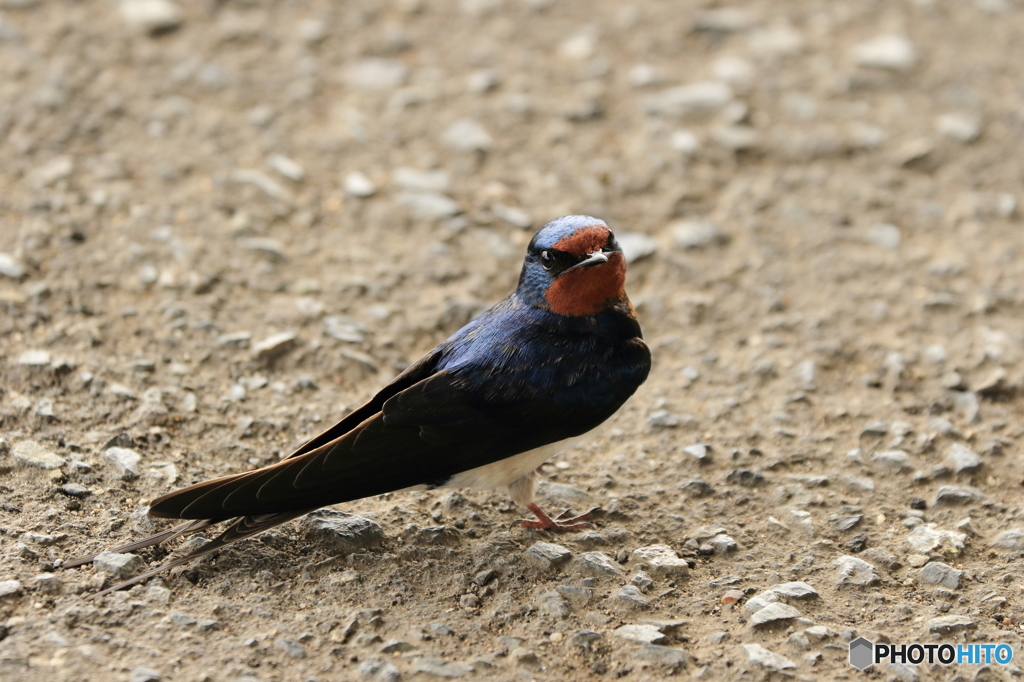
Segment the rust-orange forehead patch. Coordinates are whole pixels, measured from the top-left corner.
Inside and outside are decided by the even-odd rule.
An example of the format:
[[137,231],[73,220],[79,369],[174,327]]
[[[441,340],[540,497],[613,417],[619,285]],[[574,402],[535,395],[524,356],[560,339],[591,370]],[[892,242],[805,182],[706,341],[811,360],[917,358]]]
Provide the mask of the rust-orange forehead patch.
[[560,239],[552,245],[553,248],[575,256],[584,256],[604,247],[608,242],[610,231],[606,226],[596,224],[581,228],[572,233]]

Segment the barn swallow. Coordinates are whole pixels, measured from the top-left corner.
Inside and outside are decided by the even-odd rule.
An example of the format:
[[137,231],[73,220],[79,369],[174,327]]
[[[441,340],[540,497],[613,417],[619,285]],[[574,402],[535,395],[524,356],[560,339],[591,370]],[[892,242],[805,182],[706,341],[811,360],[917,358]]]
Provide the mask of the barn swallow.
[[[198,483],[162,496],[150,503],[149,516],[185,520],[179,526],[110,551],[130,552],[226,522],[227,526],[218,537],[196,550],[98,594],[126,587],[236,541],[329,505],[415,487],[507,488],[510,497],[537,517],[519,522],[523,527],[553,531],[581,529],[587,517],[550,518],[534,501],[538,467],[554,452],[550,446],[590,431],[616,412],[647,378],[652,359],[625,288],[626,259],[605,222],[588,216],[566,216],[548,223],[531,239],[516,290],[414,363],[369,401],[277,463],[259,469]],[[67,568],[91,562],[92,556],[64,563]]]

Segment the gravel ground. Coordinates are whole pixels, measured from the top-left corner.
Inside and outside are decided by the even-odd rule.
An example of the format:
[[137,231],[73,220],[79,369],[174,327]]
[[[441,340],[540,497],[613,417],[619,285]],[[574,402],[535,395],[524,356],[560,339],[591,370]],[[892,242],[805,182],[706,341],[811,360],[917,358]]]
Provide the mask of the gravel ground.
[[[669,674],[712,680],[861,678],[846,662],[850,640],[1006,642],[1022,653],[1024,303],[1022,226],[1024,6],[1016,0],[649,2],[495,0],[357,2],[245,0],[0,0],[0,678],[7,680],[227,681],[496,679],[654,679]],[[542,501],[551,508],[603,508],[592,530],[561,536],[509,528],[521,511],[500,492],[394,493],[293,522],[137,587],[90,602],[89,594],[168,555],[148,549],[126,563],[59,571],[59,560],[123,543],[163,527],[145,518],[146,501],[175,487],[273,462],[357,405],[401,369],[514,286],[532,230],[566,212],[606,218],[630,253],[629,289],[655,357],[651,379],[608,423],[546,465]],[[1016,666],[875,666],[872,679],[1013,679]]]

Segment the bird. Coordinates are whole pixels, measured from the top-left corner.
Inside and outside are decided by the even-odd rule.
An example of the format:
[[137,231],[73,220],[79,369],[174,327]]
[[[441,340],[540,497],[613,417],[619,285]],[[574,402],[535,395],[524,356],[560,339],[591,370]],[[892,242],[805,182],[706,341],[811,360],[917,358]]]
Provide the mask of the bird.
[[[516,290],[466,325],[406,369],[365,403],[284,459],[264,467],[190,485],[152,500],[148,513],[151,517],[181,520],[179,524],[147,538],[108,551],[127,553],[225,523],[221,534],[199,548],[98,593],[94,597],[135,584],[232,543],[324,507],[395,491],[444,487],[476,489],[505,488],[513,501],[531,511],[536,518],[517,522],[521,527],[549,531],[571,531],[587,527],[590,512],[571,518],[549,516],[533,501],[540,467],[564,442],[585,434],[613,415],[645,381],[651,369],[651,354],[625,290],[626,257],[605,221],[590,216],[567,215],[547,223],[530,239]],[[64,569],[92,562],[94,555],[65,562]]]

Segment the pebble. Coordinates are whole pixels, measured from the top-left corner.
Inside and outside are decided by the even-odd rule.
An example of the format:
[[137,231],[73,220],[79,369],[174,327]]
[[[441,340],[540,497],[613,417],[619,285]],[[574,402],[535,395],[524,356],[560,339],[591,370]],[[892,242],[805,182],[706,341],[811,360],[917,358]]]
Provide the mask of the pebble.
[[621,248],[627,264],[631,264],[644,259],[656,253],[658,245],[655,239],[645,234],[636,232],[618,232],[616,235],[616,240]]
[[725,555],[737,551],[738,547],[738,543],[728,535],[723,533],[715,536],[709,540],[705,544],[710,547],[713,553],[717,555]]
[[380,682],[399,682],[401,679],[401,672],[390,662],[372,659],[361,662],[358,668],[358,673],[361,678],[376,680]]
[[413,218],[421,220],[437,220],[453,216],[462,212],[460,205],[454,200],[447,196],[437,192],[423,191],[404,191],[398,193],[395,197],[396,202],[410,213]]
[[887,250],[894,251],[898,249],[901,243],[902,238],[900,229],[894,225],[887,223],[878,223],[869,227],[866,234],[867,241]]
[[1004,531],[997,536],[991,543],[992,546],[1001,549],[1017,551],[1024,550],[1024,529],[1017,528]]
[[138,667],[131,670],[129,678],[130,682],[161,682],[161,676],[158,671],[144,667]]
[[377,191],[377,187],[370,178],[363,173],[358,171],[353,171],[346,175],[343,182],[343,188],[347,194],[360,198],[366,198],[374,195]]
[[449,174],[442,170],[424,171],[406,167],[397,167],[392,174],[392,179],[395,185],[402,189],[414,191],[445,193],[449,191],[451,184]]
[[917,554],[928,554],[937,551],[957,553],[963,549],[966,539],[966,534],[937,528],[935,524],[930,523],[917,526],[906,536],[906,542]]
[[67,461],[37,442],[30,440],[15,441],[11,447],[10,453],[15,462],[21,466],[39,468],[47,470],[56,470],[66,465]]
[[647,424],[652,427],[659,428],[673,428],[678,426],[681,421],[679,415],[670,412],[666,410],[657,410],[647,418]]
[[463,151],[487,151],[493,147],[493,139],[479,123],[470,119],[459,119],[447,127],[442,134],[442,140],[453,148]]
[[613,630],[613,635],[620,638],[645,644],[668,644],[668,639],[660,630],[657,626],[646,624],[625,624]]
[[120,0],[119,5],[123,20],[129,25],[152,34],[170,31],[178,27],[182,22],[181,10],[170,0]]
[[704,462],[708,455],[709,449],[707,444],[700,443],[692,445],[683,448],[683,452],[699,461]]
[[792,661],[785,657],[774,653],[759,644],[742,644],[741,646],[747,654],[749,662],[764,668],[769,671],[781,671],[795,668],[796,666]]
[[883,35],[857,45],[854,50],[854,58],[857,65],[872,68],[877,68],[898,71],[905,71],[913,67],[917,60],[916,50],[911,42],[905,37],[898,35]]
[[393,639],[389,639],[380,648],[381,653],[402,653],[410,651],[416,648],[415,646],[410,643],[401,640]]
[[919,573],[919,578],[923,581],[928,583],[937,584],[953,589],[958,589],[963,572],[952,567],[944,563],[933,561],[924,566]]
[[592,630],[580,630],[568,639],[568,645],[585,649],[589,649],[593,643],[597,642],[603,639],[603,634]]
[[306,651],[301,645],[294,641],[286,638],[277,638],[274,642],[276,647],[290,657],[298,659],[306,657]]
[[385,535],[383,528],[375,522],[367,518],[329,509],[322,509],[304,516],[300,523],[307,535],[327,544],[341,553],[351,553],[380,547],[384,541]]
[[641,647],[632,653],[634,658],[641,661],[648,666],[659,668],[672,676],[690,664],[694,658],[687,651],[671,647],[651,644]]
[[730,240],[729,236],[713,223],[700,221],[682,220],[670,224],[669,228],[672,234],[675,245],[680,248],[689,249],[702,249],[710,246],[723,245],[727,244]]
[[251,352],[254,359],[263,362],[269,362],[286,354],[298,346],[299,340],[298,334],[294,332],[283,332],[271,336],[259,342],[252,347]]
[[630,584],[639,588],[645,594],[654,583],[653,579],[651,578],[649,574],[642,570],[640,570],[630,579]]
[[682,490],[692,497],[705,497],[714,495],[715,491],[713,487],[708,482],[698,479],[688,480],[682,487]]
[[323,318],[324,329],[324,333],[328,336],[347,343],[362,343],[366,339],[367,327],[359,322],[335,315],[330,315]]
[[351,87],[359,90],[370,91],[386,91],[396,89],[404,84],[408,76],[408,70],[401,60],[389,58],[372,57],[359,60],[349,65],[345,71],[345,81]]
[[510,206],[504,204],[496,203],[491,206],[490,210],[495,217],[521,229],[526,229],[532,226],[534,221],[528,213],[521,208]]
[[129,481],[137,479],[140,475],[139,468],[141,457],[136,451],[128,448],[113,447],[107,449],[104,454],[104,460],[114,468],[122,480]]
[[966,505],[984,498],[983,493],[977,489],[965,486],[950,486],[941,486],[937,492],[933,506],[959,506]]
[[802,615],[795,607],[779,602],[769,604],[755,612],[750,618],[750,625],[755,628],[767,626],[789,621]]
[[560,593],[556,591],[552,591],[541,594],[538,600],[541,612],[559,618],[567,617],[569,613],[569,609],[566,601]]
[[873,585],[880,582],[875,566],[861,559],[848,555],[844,555],[836,559],[832,564],[838,569],[836,583],[838,587],[849,586],[864,586]]
[[251,237],[240,239],[239,242],[243,248],[254,252],[272,262],[281,263],[287,261],[287,254],[282,244],[276,239],[261,237]]
[[935,124],[937,132],[945,136],[959,141],[966,144],[974,141],[981,135],[981,124],[979,119],[973,116],[957,114],[946,114],[938,117]]
[[726,33],[745,31],[758,23],[758,15],[750,10],[734,7],[723,7],[719,8],[702,10],[695,13],[693,23],[694,31],[708,31]]
[[572,552],[564,547],[556,544],[538,541],[526,550],[524,555],[528,562],[536,566],[545,570],[555,568],[569,561],[572,557]]
[[818,598],[819,594],[815,589],[806,582],[798,581],[790,582],[773,585],[769,590],[784,597],[802,600],[809,600]]
[[594,497],[589,493],[573,486],[545,481],[540,481],[537,487],[537,494],[553,505],[583,510],[591,508],[594,504]]
[[656,576],[674,579],[687,577],[689,573],[689,568],[686,561],[678,557],[675,551],[666,545],[651,545],[634,549],[631,555],[631,560],[637,564],[646,566],[648,571]]
[[878,453],[872,457],[872,462],[877,462],[885,466],[898,472],[906,471],[913,468],[909,453],[902,450],[891,450]]
[[58,157],[34,169],[31,173],[29,179],[31,184],[40,189],[50,186],[57,182],[70,176],[74,169],[74,163],[70,157],[65,156]]
[[112,574],[117,577],[123,579],[128,578],[144,569],[146,565],[140,556],[128,553],[123,554],[106,551],[96,555],[92,565],[98,570]]
[[981,466],[982,462],[981,458],[971,449],[960,443],[953,443],[950,447],[946,460],[946,463],[954,473],[970,472]]
[[231,172],[230,177],[234,182],[252,185],[269,197],[285,204],[294,204],[295,198],[292,192],[264,173],[254,169],[236,169]]
[[585,552],[580,554],[576,561],[576,565],[580,573],[597,577],[620,576],[625,573],[625,569],[604,552]]
[[17,361],[19,365],[34,368],[41,368],[51,365],[51,356],[48,351],[35,349],[30,349],[19,354]]
[[250,345],[251,336],[251,332],[235,332],[220,335],[217,339],[217,345],[239,348],[246,348]]
[[684,157],[692,157],[697,155],[700,150],[701,146],[700,142],[696,135],[687,130],[676,130],[670,134],[668,142],[670,148]]
[[643,103],[645,111],[649,114],[677,117],[696,115],[705,115],[721,110],[733,100],[733,92],[727,83],[716,81],[709,81],[669,88],[645,97]]
[[91,494],[91,491],[86,487],[77,483],[66,483],[58,488],[59,492],[68,496],[78,498],[83,498]]
[[20,279],[25,273],[25,267],[20,261],[10,254],[4,252],[0,252],[0,275],[15,279]]
[[620,589],[615,598],[632,608],[641,609],[645,609],[650,608],[651,602],[636,585],[628,584]]
[[443,678],[459,678],[464,676],[471,671],[466,667],[459,664],[446,662],[442,659],[426,658],[415,659],[413,667],[416,672]]
[[935,634],[944,635],[950,635],[960,632],[977,629],[977,625],[973,620],[966,616],[958,615],[951,615],[934,618],[928,621],[928,631]]
[[22,586],[20,582],[16,580],[5,580],[0,582],[0,599],[3,599],[20,595],[22,591]]
[[745,151],[753,149],[757,147],[759,143],[759,137],[757,132],[753,127],[746,125],[728,125],[717,128],[713,131],[711,136],[714,142],[727,149],[734,151]]

